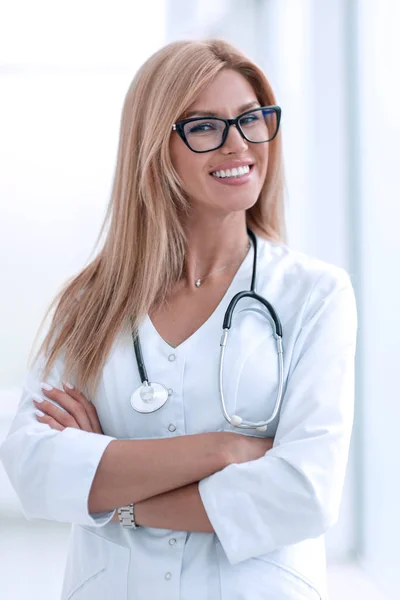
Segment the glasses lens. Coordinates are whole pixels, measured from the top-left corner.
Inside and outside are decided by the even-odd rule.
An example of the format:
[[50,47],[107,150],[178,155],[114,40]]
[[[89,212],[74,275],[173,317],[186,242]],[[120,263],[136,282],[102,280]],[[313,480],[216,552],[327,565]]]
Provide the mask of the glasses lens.
[[196,151],[206,151],[211,150],[221,145],[225,123],[216,119],[210,118],[206,119],[198,119],[185,124],[184,127],[184,132],[188,143],[191,148]]
[[262,109],[257,109],[243,116],[239,121],[240,126],[247,139],[252,142],[266,142],[271,140],[277,132],[278,124],[277,112],[273,109],[267,108],[260,108]]

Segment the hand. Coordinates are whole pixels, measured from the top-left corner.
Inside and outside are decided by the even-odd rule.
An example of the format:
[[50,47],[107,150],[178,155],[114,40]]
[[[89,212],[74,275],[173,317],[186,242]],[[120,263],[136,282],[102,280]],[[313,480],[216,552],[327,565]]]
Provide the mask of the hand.
[[226,453],[228,464],[248,462],[263,457],[273,446],[274,438],[270,437],[264,438],[265,437],[260,438],[243,434],[239,434],[232,432],[223,432],[226,437]]
[[48,425],[52,428],[57,430],[62,431],[67,427],[71,427],[90,432],[103,434],[96,409],[92,403],[80,392],[74,388],[70,389],[63,383],[64,391],[54,388],[49,391],[42,389],[43,394],[58,403],[63,408],[60,408],[48,400],[40,402],[33,400],[36,407],[46,414],[43,416],[36,415],[37,420]]

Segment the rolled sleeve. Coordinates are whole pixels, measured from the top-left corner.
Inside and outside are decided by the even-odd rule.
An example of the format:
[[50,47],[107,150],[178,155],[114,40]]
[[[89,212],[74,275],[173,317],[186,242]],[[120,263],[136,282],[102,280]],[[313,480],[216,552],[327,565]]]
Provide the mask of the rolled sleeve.
[[[48,425],[38,422],[34,415],[35,407],[32,401],[33,393],[41,394],[41,365],[37,363],[25,378],[21,399],[8,435],[0,447],[0,458],[12,485],[20,501],[23,513],[28,520],[43,519],[99,527],[106,525],[115,514],[115,510],[102,513],[90,514],[88,508],[89,495],[96,471],[108,444],[117,438],[68,427],[61,431],[51,429]],[[62,360],[58,359],[47,381],[61,390]]]
[[262,458],[245,463],[231,465],[199,482],[199,492],[209,519],[231,564],[270,552],[278,548],[322,535],[337,519],[348,458],[354,411],[354,373],[357,321],[355,297],[348,273],[338,267],[333,278],[328,272],[318,279],[303,310],[303,320],[294,348],[273,448]]

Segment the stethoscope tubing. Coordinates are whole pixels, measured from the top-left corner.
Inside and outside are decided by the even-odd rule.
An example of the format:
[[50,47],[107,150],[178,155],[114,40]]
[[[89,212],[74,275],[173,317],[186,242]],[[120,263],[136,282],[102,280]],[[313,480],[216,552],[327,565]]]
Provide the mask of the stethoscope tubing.
[[[267,430],[267,426],[276,418],[282,401],[284,370],[282,335],[282,326],[276,311],[270,303],[256,292],[257,258],[258,258],[256,237],[252,230],[247,228],[248,235],[252,241],[254,254],[251,286],[250,290],[237,293],[230,302],[224,316],[223,325],[223,331],[220,343],[219,378],[219,385],[221,409],[224,417],[230,425],[242,429],[255,429],[263,432]],[[266,317],[271,318],[276,342],[278,359],[278,390],[273,413],[269,419],[255,423],[244,420],[237,415],[230,416],[227,410],[225,400],[223,388],[223,368],[225,352],[230,328],[232,324],[235,308],[239,301],[247,297],[253,299],[262,304],[267,309],[269,316],[258,308],[252,307],[242,309],[235,314],[245,311],[259,312]],[[136,335],[132,333],[137,364],[142,384],[141,388],[133,393],[131,401],[132,407],[139,412],[154,412],[163,406],[167,399],[167,390],[162,384],[150,383],[144,361],[138,331]],[[147,400],[142,404],[137,395],[143,395],[152,386],[156,386],[159,394],[164,394],[163,401],[153,410],[146,406]],[[141,409],[136,408],[136,404],[140,405]]]
[[[219,385],[221,408],[224,417],[230,425],[242,429],[255,429],[259,431],[266,431],[268,426],[277,416],[282,401],[284,372],[282,334],[282,326],[279,318],[274,308],[266,299],[256,293],[257,257],[257,242],[255,234],[247,227],[247,232],[253,243],[253,267],[251,285],[250,291],[241,291],[233,297],[229,304],[224,317],[223,326],[223,333],[221,337],[220,346],[219,377]],[[274,336],[276,341],[278,360],[278,389],[274,409],[271,417],[267,420],[255,423],[243,420],[240,416],[236,415],[230,416],[227,410],[225,400],[223,386],[223,369],[225,350],[227,343],[229,331],[231,327],[235,308],[239,301],[246,297],[251,298],[259,302],[266,307],[272,319],[275,331]],[[264,313],[258,309],[250,307],[237,312],[249,311]]]
[[[221,348],[220,352],[219,373],[219,386],[221,407],[224,417],[232,426],[243,429],[255,429],[261,431],[266,431],[268,426],[276,417],[279,411],[282,399],[283,387],[283,380],[284,372],[282,339],[275,334],[274,336],[276,340],[278,360],[278,386],[277,397],[272,415],[268,420],[255,423],[243,420],[242,418],[237,415],[230,416],[226,408],[223,386],[223,365],[224,357],[228,334],[228,330],[224,330],[222,335],[220,344]],[[243,309],[243,311],[248,310],[254,311],[254,309]]]

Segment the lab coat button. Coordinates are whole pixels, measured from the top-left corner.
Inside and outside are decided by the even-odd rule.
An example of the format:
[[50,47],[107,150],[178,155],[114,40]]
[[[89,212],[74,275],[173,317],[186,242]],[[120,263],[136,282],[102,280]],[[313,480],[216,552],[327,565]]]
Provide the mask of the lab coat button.
[[175,538],[171,538],[169,541],[169,544],[172,546],[176,544],[176,540]]
[[171,578],[171,573],[169,572],[168,571],[165,575],[165,579],[168,580],[172,579]]
[[168,356],[168,360],[171,362],[173,362],[174,361],[176,357],[175,354],[171,354]]
[[170,424],[168,427],[168,429],[170,432],[174,432],[176,430],[176,426],[174,424]]

